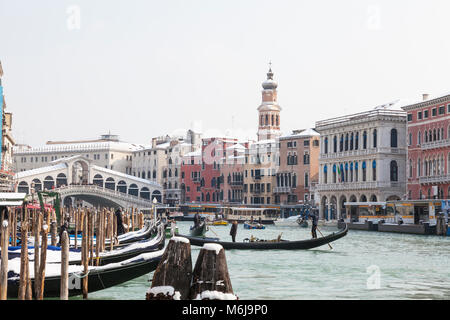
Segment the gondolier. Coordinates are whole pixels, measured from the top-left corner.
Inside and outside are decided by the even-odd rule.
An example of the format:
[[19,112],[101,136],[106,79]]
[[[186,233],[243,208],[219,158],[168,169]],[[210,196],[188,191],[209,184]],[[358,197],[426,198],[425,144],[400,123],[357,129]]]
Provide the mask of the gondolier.
[[197,211],[196,214],[194,216],[194,227],[198,227],[200,223],[200,216]]
[[318,222],[318,217],[316,212],[314,210],[312,214],[311,213],[312,225],[312,230],[311,228],[312,237],[313,239],[317,239],[317,233],[316,233]]
[[238,227],[237,221],[233,221],[230,232],[230,234],[232,238],[232,242],[236,242],[235,240],[237,232],[237,225]]

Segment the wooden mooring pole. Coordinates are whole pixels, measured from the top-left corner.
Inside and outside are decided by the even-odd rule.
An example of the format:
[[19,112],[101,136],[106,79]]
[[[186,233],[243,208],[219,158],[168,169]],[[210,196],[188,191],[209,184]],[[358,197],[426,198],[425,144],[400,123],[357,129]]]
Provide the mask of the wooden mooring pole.
[[68,286],[69,280],[68,280],[69,258],[69,239],[67,231],[63,231],[61,237],[60,241],[61,243],[61,275],[60,296],[60,300],[68,300],[69,295],[68,292]]
[[151,287],[146,294],[146,300],[185,300],[189,298],[189,294],[192,272],[191,247],[188,239],[179,237],[172,237],[166,249],[154,274]]
[[7,295],[8,263],[8,256],[7,251],[8,253],[9,231],[9,224],[7,219],[2,219],[1,230],[1,252],[2,252],[1,256],[0,279],[0,300],[7,300]]

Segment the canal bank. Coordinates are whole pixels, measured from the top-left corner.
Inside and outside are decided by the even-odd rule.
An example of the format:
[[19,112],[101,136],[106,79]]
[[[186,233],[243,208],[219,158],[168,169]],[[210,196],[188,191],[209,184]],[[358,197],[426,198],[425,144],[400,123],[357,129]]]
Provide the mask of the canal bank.
[[[258,300],[271,299],[287,300],[322,299],[450,299],[450,274],[447,269],[450,264],[450,253],[448,249],[450,238],[443,237],[350,230],[347,236],[332,244],[333,250],[325,246],[312,250],[284,251],[248,251],[226,250],[227,263],[234,292],[242,300],[254,299]],[[90,299],[131,299],[144,300],[152,274],[132,280],[116,287],[90,294]],[[250,236],[269,239],[276,238],[281,232],[283,240],[306,239],[310,237],[310,229],[291,227],[277,227],[271,224],[264,230],[246,230],[240,224],[237,236],[238,241]],[[230,240],[229,231],[231,227],[217,226],[207,232],[208,237],[218,235],[221,239]],[[188,222],[177,222],[181,234],[187,234],[192,223]],[[338,228],[326,227],[319,227],[323,234],[335,232]],[[200,248],[192,246],[192,260],[196,261]],[[374,285],[378,276],[380,280],[379,290]]]

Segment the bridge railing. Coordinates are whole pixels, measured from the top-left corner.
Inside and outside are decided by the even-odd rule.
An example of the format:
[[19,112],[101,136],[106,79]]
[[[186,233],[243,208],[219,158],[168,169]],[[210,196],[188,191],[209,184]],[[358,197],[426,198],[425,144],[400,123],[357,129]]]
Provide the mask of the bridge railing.
[[54,190],[63,194],[67,191],[79,191],[83,193],[107,194],[112,197],[121,199],[122,200],[130,202],[138,202],[147,204],[152,203],[150,199],[141,198],[141,197],[128,194],[119,191],[113,190],[95,185],[70,185],[66,186],[62,186]]

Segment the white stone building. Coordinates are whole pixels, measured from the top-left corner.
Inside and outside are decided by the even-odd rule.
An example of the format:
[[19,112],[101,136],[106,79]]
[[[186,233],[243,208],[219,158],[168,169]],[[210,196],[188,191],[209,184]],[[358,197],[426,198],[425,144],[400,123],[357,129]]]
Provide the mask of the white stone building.
[[375,108],[369,111],[316,122],[316,129],[321,135],[319,166],[319,182],[315,187],[316,195],[316,203],[320,206],[320,218],[333,219],[340,218],[346,214],[344,202],[375,202],[405,198],[406,187],[406,113],[400,109],[400,101]]
[[13,150],[13,157],[15,172],[21,172],[47,166],[53,161],[63,158],[73,157],[79,155],[91,160],[93,160],[93,164],[108,169],[128,174],[131,174],[132,160],[132,156],[133,152],[141,147],[140,145],[119,141],[118,136],[107,134],[109,135],[102,135],[100,139],[96,140],[75,141],[47,142],[43,147],[16,146]]

